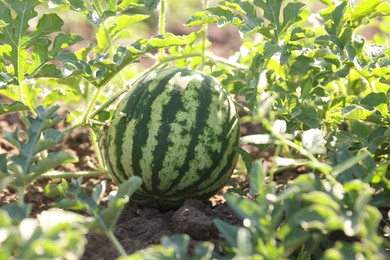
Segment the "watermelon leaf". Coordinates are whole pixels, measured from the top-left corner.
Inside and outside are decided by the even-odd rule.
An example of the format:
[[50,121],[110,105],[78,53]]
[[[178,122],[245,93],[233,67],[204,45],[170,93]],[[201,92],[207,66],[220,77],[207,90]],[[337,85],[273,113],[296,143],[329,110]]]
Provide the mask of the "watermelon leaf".
[[22,103],[23,102],[16,101],[10,104],[6,104],[0,103],[0,115],[13,112],[24,111],[29,110],[30,108]]
[[189,254],[190,238],[187,234],[175,234],[171,236],[162,236],[161,241],[161,245],[152,245],[145,249],[136,252],[127,257],[133,259],[210,259],[216,256],[216,252],[213,252],[214,246],[211,242],[201,242],[196,245],[193,253]]
[[93,190],[91,195],[88,195],[82,185],[82,178],[75,179],[68,183],[64,179],[60,185],[48,185],[45,189],[47,195],[54,197],[59,197],[56,202],[56,205],[63,208],[73,210],[86,210],[88,214],[92,217],[88,224],[90,230],[103,233],[111,232],[124,206],[128,203],[131,196],[140,186],[142,182],[139,177],[134,177],[119,185],[118,190],[109,194],[109,200],[107,208],[101,204],[101,200],[105,194],[107,186],[107,181],[103,180],[100,184],[96,185]]
[[[35,110],[36,116],[27,116],[22,118],[22,122],[26,125],[27,130],[25,133],[27,141],[21,140],[19,134],[21,128],[17,128],[14,132],[5,134],[4,139],[14,146],[19,150],[19,154],[10,157],[11,166],[8,167],[9,176],[15,176],[16,180],[13,181],[12,185],[22,189],[31,182],[47,171],[60,165],[67,162],[74,162],[76,159],[66,151],[52,152],[46,152],[51,148],[52,148],[61,140],[63,136],[61,132],[52,128],[56,124],[63,118],[55,113],[59,107],[55,106],[50,108],[37,107]],[[42,152],[48,153],[47,155],[42,157],[38,160],[37,158],[40,157]],[[21,183],[24,185],[20,185],[16,183]]]
[[62,54],[58,56],[63,63],[65,68],[65,76],[76,76],[80,75],[97,87],[105,86],[107,83],[125,67],[131,63],[135,62],[144,55],[158,49],[187,44],[186,36],[176,36],[170,33],[167,33],[162,35],[158,35],[149,39],[141,39],[126,47],[120,46],[111,59],[108,55],[104,55],[97,53],[94,58],[87,63],[83,60],[78,58],[76,54],[70,53]]
[[118,190],[116,194],[110,192],[108,207],[101,212],[104,216],[105,224],[109,229],[113,228],[123,208],[128,202],[134,192],[141,186],[142,182],[141,178],[137,176],[133,176],[123,183],[119,185]]

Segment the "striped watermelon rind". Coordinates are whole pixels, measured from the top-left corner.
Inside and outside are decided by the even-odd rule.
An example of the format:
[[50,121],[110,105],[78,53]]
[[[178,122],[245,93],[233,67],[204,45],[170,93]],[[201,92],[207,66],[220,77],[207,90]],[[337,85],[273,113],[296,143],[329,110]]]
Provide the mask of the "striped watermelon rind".
[[225,179],[230,177],[237,161],[238,155],[233,148],[239,144],[240,133],[238,116],[232,99],[227,92],[216,79],[199,71],[182,68],[168,68],[152,72],[140,79],[124,97],[119,104],[107,132],[107,139],[105,156],[112,177],[118,184],[135,175],[140,176],[143,181],[141,188],[132,196],[132,200],[140,204],[160,208],[177,208],[188,198],[207,199],[218,192],[224,185]]

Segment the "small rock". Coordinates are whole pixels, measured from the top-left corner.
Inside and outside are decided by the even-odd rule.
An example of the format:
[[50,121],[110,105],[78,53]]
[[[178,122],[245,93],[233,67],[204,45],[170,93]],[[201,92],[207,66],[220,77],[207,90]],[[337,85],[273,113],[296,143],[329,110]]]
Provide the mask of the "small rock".
[[172,218],[172,225],[175,232],[181,233],[185,233],[194,239],[202,240],[206,240],[217,234],[216,228],[213,224],[212,220],[206,216],[203,212],[196,208],[188,206],[183,206],[177,210],[174,214]]

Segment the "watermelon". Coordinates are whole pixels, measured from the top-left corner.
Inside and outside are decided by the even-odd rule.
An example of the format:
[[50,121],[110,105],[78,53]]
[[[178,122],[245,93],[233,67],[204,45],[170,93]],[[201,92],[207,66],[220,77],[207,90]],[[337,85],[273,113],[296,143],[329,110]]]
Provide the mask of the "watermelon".
[[117,107],[110,125],[107,130],[105,155],[110,174],[116,183],[120,183],[135,175],[140,176],[143,181],[142,185],[131,198],[139,204],[159,208],[172,209],[180,207],[185,199],[192,198],[205,200],[217,193],[224,185],[226,179],[230,177],[237,161],[238,156],[234,149],[239,143],[240,133],[238,116],[232,99],[227,92],[215,78],[199,71],[182,68],[167,68],[148,73],[136,82],[133,87],[120,102]]

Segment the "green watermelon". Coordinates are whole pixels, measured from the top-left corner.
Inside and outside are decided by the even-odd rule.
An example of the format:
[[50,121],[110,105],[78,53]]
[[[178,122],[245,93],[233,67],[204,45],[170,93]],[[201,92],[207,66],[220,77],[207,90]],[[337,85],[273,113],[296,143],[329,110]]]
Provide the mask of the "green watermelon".
[[139,204],[153,207],[170,209],[180,207],[186,198],[207,199],[217,193],[224,185],[225,179],[230,177],[237,161],[238,154],[233,150],[239,143],[240,133],[238,116],[233,101],[227,92],[216,79],[199,71],[182,68],[169,68],[155,71],[143,76],[124,97],[119,104],[116,110],[112,121],[107,131],[105,156],[110,173],[115,182],[120,183],[135,175],[140,176],[144,182],[141,187],[131,198]]

